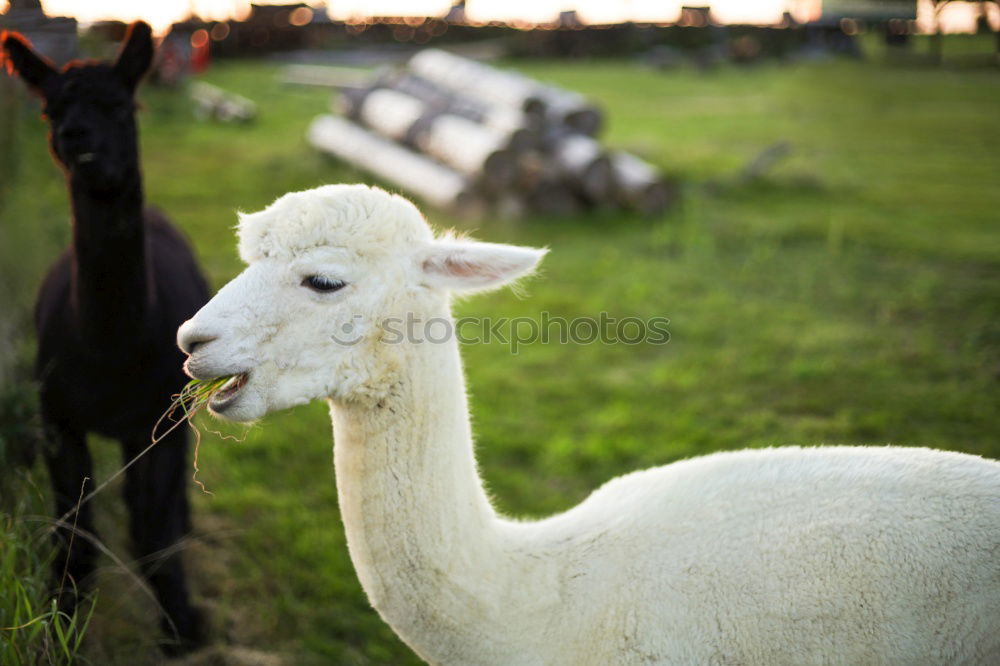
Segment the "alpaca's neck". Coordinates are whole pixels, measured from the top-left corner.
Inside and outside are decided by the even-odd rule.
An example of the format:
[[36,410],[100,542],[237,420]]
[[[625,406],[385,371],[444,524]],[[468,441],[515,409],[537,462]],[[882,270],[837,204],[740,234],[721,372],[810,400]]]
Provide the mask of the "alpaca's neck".
[[503,604],[512,570],[511,556],[502,536],[506,524],[496,516],[484,491],[475,465],[462,369],[456,342],[442,344],[424,343],[411,346],[400,382],[378,406],[332,404],[335,441],[335,463],[340,505],[351,556],[360,579],[374,606],[401,637],[426,659],[433,662],[463,662],[463,655],[501,639],[495,623],[510,609]]
[[146,327],[145,319],[152,293],[152,280],[146,258],[146,241],[143,220],[143,199],[141,177],[137,169],[120,189],[111,194],[91,192],[70,180],[70,191],[73,216],[73,245],[74,263],[73,294],[82,331],[86,339],[103,347],[110,345],[114,347],[133,340]]

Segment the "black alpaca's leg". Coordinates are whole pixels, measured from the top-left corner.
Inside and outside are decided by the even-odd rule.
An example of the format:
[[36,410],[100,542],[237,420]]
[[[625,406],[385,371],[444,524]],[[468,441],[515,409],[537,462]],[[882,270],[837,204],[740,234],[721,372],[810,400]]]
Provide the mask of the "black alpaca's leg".
[[56,520],[62,520],[55,530],[56,556],[53,562],[53,573],[58,592],[60,609],[68,613],[74,610],[79,596],[85,592],[89,577],[94,571],[98,549],[90,539],[96,537],[90,502],[77,507],[79,500],[95,488],[91,459],[84,434],[56,423],[46,422],[45,429],[48,440],[45,456],[55,499]]
[[[189,508],[186,490],[188,441],[185,428],[181,427],[163,439],[128,470],[125,486],[125,496],[129,511],[130,534],[135,555],[141,564],[142,572],[153,588],[168,617],[160,620],[164,633],[174,640],[163,647],[169,655],[183,653],[203,643],[205,630],[200,614],[189,602],[182,562],[180,542],[189,529]],[[147,439],[125,444],[126,462],[149,444]]]

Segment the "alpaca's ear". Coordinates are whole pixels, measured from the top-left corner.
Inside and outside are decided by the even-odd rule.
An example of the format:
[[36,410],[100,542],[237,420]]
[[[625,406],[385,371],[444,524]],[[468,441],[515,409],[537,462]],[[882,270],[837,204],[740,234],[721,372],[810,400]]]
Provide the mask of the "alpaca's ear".
[[138,21],[130,26],[124,42],[113,68],[120,74],[130,88],[134,90],[152,63],[154,54],[154,48],[151,28],[146,22]]
[[8,73],[13,74],[17,73],[34,93],[44,96],[43,88],[48,81],[57,74],[57,70],[50,61],[33,50],[28,40],[20,34],[15,32],[5,31],[0,36],[0,43],[3,47],[0,51],[0,60],[6,67]]
[[425,282],[428,286],[455,291],[476,291],[496,288],[532,272],[548,250],[482,242],[449,239],[431,242],[420,254],[419,259]]

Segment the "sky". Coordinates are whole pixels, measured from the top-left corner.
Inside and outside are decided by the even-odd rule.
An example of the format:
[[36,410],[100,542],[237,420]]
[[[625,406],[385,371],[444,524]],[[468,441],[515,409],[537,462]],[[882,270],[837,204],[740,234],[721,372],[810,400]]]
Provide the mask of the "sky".
[[[631,19],[641,21],[674,20],[682,5],[710,4],[715,17],[724,22],[772,23],[777,21],[785,9],[792,9],[805,19],[821,0],[705,0],[695,3],[690,0],[467,0],[467,14],[471,20],[518,19],[534,22],[551,21],[561,10],[576,9],[584,21],[598,23]],[[206,19],[242,18],[249,12],[250,0],[42,0],[43,7],[49,15],[73,16],[84,22],[108,18],[127,20],[145,19],[160,33],[192,11]],[[326,3],[319,0],[305,0],[308,4],[327,5],[335,18],[369,15],[443,15],[451,5],[451,0],[332,0]],[[974,25],[975,13],[968,3],[956,2],[946,10],[944,17],[945,28],[952,30],[968,30]],[[928,0],[921,0],[920,24],[929,26]],[[300,0],[257,0],[266,3],[281,4]],[[0,0],[0,11],[5,11],[9,0]]]

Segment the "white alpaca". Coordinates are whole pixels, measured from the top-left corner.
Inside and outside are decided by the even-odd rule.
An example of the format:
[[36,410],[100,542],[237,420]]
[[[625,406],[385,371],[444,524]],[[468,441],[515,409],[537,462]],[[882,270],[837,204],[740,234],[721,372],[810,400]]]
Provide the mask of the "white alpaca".
[[238,376],[210,407],[225,418],[243,421],[318,398],[329,398],[334,428],[336,477],[350,554],[371,603],[408,645],[429,662],[447,664],[1000,664],[1000,463],[972,456],[924,449],[843,447],[749,450],[697,458],[616,478],[566,513],[536,522],[518,522],[496,515],[477,475],[458,343],[396,342],[384,322],[450,317],[450,292],[493,288],[531,271],[545,251],[434,236],[417,209],[404,199],[362,186],[336,185],[284,196],[262,212],[241,216],[239,250],[249,267],[178,331],[192,377]]

